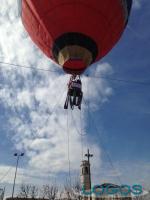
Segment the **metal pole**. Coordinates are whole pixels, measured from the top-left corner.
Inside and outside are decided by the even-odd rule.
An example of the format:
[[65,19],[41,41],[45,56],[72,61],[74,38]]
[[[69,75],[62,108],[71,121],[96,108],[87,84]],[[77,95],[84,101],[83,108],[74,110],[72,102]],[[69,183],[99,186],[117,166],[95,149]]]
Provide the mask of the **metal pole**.
[[16,169],[15,172],[14,180],[12,194],[12,199],[14,195],[15,184],[17,172],[18,164],[20,155],[17,155]]
[[5,193],[5,186],[3,190],[3,195],[2,200],[4,199]]

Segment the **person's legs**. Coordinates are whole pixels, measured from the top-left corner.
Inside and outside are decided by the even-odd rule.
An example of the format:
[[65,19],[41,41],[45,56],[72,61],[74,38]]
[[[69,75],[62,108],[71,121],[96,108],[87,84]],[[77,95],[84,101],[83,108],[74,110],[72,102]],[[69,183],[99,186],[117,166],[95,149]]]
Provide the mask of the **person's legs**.
[[73,95],[73,105],[76,105],[76,99],[77,95],[76,90],[74,90]]
[[72,110],[74,109],[73,98],[74,97],[70,96],[70,106]]
[[69,94],[67,94],[66,100],[64,105],[64,109],[68,109],[69,96]]
[[81,108],[82,99],[83,95],[83,92],[81,91],[79,96],[78,99],[77,105],[80,110]]

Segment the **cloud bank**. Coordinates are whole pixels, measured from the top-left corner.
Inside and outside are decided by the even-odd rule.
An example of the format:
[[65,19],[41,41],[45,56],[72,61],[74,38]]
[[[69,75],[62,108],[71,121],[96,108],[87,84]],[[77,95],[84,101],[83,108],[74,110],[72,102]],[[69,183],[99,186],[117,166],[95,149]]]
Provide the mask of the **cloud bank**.
[[[81,135],[78,133],[80,129],[85,130],[87,121],[82,120],[82,126],[81,128],[80,112],[77,110],[67,112],[63,110],[63,105],[65,98],[69,76],[62,73],[58,66],[53,63],[43,55],[39,49],[35,47],[28,35],[25,31],[20,19],[18,18],[17,9],[17,4],[15,0],[1,0],[0,25],[1,25],[0,32],[0,53],[1,61],[19,64],[36,68],[48,69],[51,71],[30,70],[26,68],[12,67],[8,65],[0,64],[0,104],[6,111],[11,113],[9,121],[9,132],[8,139],[13,141],[13,144],[16,150],[20,151],[24,151],[27,159],[27,164],[23,170],[27,170],[28,173],[33,171],[37,174],[41,172],[51,175],[56,175],[61,173],[68,174],[68,155],[70,160],[72,174],[79,171],[80,162],[82,158],[81,154],[82,150],[81,145]],[[91,108],[93,111],[97,109],[107,101],[112,94],[112,90],[105,80],[90,81],[89,85],[89,78],[83,77],[84,92],[85,100],[91,101]],[[87,134],[84,138],[83,144],[84,148],[84,153],[87,148],[90,148],[95,157],[93,161],[93,165],[98,172],[101,164],[101,151],[99,146],[88,139],[89,135]],[[91,70],[92,74],[106,75],[112,72],[111,66],[107,63],[104,63],[96,66],[96,70]],[[86,120],[86,105],[83,105],[82,118]],[[69,156],[68,153],[68,138],[69,140]]]

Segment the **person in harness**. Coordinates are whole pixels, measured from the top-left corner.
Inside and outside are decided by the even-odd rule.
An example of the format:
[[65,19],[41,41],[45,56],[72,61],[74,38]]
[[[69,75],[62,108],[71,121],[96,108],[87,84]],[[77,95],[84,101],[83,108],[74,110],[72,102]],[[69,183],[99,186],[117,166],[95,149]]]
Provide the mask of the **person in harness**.
[[83,96],[82,88],[82,84],[80,78],[81,77],[71,76],[70,80],[68,84],[68,88],[67,97],[65,102],[64,109],[68,109],[68,104],[70,103],[71,110],[72,109],[74,109],[74,106],[78,106],[79,109],[81,109],[82,98]]

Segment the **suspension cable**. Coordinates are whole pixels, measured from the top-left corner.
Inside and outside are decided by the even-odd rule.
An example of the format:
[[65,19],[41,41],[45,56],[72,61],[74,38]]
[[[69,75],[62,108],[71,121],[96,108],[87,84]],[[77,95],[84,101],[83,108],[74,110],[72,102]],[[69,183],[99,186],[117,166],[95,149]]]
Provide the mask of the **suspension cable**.
[[69,122],[68,109],[67,110],[67,147],[68,161],[68,172],[70,187],[72,185],[71,178],[71,168],[70,155],[70,139],[69,126]]
[[[117,78],[113,78],[112,76],[112,78],[101,74],[101,75],[98,76],[94,75],[90,75],[86,73],[85,76],[88,77],[94,78],[97,79],[101,79],[99,78],[111,81],[120,82],[130,84],[137,84],[139,85],[150,86],[150,82],[143,81],[129,80]],[[36,68],[31,66],[27,66],[16,64],[5,62],[0,61],[0,64],[9,65],[11,67],[16,67],[25,68],[33,70],[50,72],[54,73],[58,73],[58,71],[55,71],[50,69]],[[2,67],[1,65],[0,67]]]
[[[93,118],[93,117],[90,110],[90,106],[88,107],[89,111],[89,115],[91,119],[93,126],[94,126],[97,133],[97,135],[98,135],[100,140],[99,140],[101,144],[101,146],[104,151],[109,163],[110,163],[110,165],[115,172],[116,169],[113,163],[110,155],[106,149],[103,141],[101,136],[99,132],[96,124],[94,119]],[[120,178],[120,176],[116,176],[116,178],[117,178],[119,183],[122,184],[122,182]],[[84,98],[83,99],[86,106],[87,104]]]
[[81,137],[81,149],[82,161],[83,159],[83,141],[82,128],[82,122],[81,109],[80,111],[80,127],[81,135],[80,133]]
[[[7,65],[11,67],[24,68],[34,70],[40,71],[44,71],[48,72],[57,73],[57,71],[52,70],[47,68],[47,69],[42,68],[38,68],[30,66],[28,66],[17,64],[6,62],[4,62],[0,61],[0,64]],[[0,67],[2,67],[1,65]]]
[[75,120],[73,114],[73,110],[71,110],[71,116],[76,129],[77,132],[80,136],[82,132],[82,136],[88,135],[85,133],[84,135],[83,132],[78,129],[80,128],[78,128]]
[[2,174],[4,175],[0,178],[0,182],[2,182],[8,174],[13,168],[14,167],[10,167],[6,172],[5,174]]
[[79,121],[80,125],[80,129],[78,128],[75,120],[73,115],[73,111],[71,109],[71,117],[76,130],[76,131],[80,137],[81,143],[81,157],[83,161],[83,154],[84,150],[83,150],[84,136],[88,135],[85,133],[86,134],[83,133],[82,120],[82,114],[81,116],[82,113],[80,109],[80,123]]
[[51,115],[52,113],[53,115],[53,113],[55,109],[59,103],[60,101],[61,103],[62,97],[63,97],[65,92],[66,92],[66,89],[64,87],[63,90],[58,94],[60,94],[59,97],[55,102],[56,102],[51,111],[49,111]]

